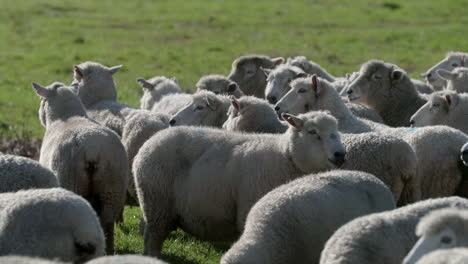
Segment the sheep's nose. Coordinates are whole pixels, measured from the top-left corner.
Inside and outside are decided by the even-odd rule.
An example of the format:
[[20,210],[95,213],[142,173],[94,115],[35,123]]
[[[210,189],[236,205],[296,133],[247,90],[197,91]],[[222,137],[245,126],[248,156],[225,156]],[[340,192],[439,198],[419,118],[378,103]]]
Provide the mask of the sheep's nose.
[[345,161],[345,152],[335,152],[334,155],[334,159],[333,163],[338,166],[341,166]]
[[276,104],[277,100],[277,97],[275,96],[268,96],[267,99],[271,104]]
[[346,93],[349,95],[350,95],[354,92],[353,91],[352,89],[348,89]]
[[169,122],[169,123],[171,126],[175,125],[176,121],[175,119],[171,119]]
[[411,119],[409,123],[411,127],[414,127],[415,123],[414,119]]
[[281,109],[280,108],[279,106],[275,106],[274,110],[275,108],[275,112],[276,110],[277,112]]

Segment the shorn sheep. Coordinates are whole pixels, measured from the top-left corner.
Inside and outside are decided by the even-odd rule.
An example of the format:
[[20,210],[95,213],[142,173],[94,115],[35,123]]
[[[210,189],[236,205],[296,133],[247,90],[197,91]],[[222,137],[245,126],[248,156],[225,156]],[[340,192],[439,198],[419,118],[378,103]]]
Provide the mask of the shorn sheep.
[[58,259],[62,261],[80,263],[96,257],[104,255],[104,235],[96,214],[87,201],[72,192],[59,188],[39,189],[0,194],[0,255],[18,255],[54,259]]
[[424,255],[432,251],[439,249],[445,249],[459,247],[468,247],[468,210],[464,210],[449,208],[445,208],[432,212],[423,218],[421,220],[417,226],[416,233],[420,238],[403,262],[405,264],[414,264]]
[[468,94],[459,94],[454,91],[449,91],[445,90],[445,91],[436,92],[430,95],[427,103],[420,108],[411,118],[410,122],[411,126],[416,127],[438,125],[445,125],[458,129],[468,135],[468,123],[466,119],[468,115]]
[[150,255],[160,255],[162,244],[170,232],[178,226],[202,239],[222,241],[233,240],[242,232],[246,216],[252,205],[266,193],[279,185],[306,174],[329,169],[341,165],[344,161],[345,151],[336,128],[336,120],[328,114],[321,112],[312,112],[298,117],[286,114],[284,118],[289,123],[290,127],[285,134],[279,135],[244,134],[203,127],[174,127],[159,132],[145,143],[136,156],[133,166],[138,196],[146,225],[144,236],[145,245],[144,252]]
[[297,179],[292,182],[278,187],[267,194],[256,203],[248,214],[243,234],[222,258],[221,264],[292,263],[318,263],[323,246],[329,237],[342,225],[359,216],[394,209],[395,203],[392,194],[386,186],[374,176],[363,172],[339,170],[329,172],[314,174]]
[[468,68],[464,67],[458,67],[451,71],[451,72],[443,69],[437,70],[437,74],[442,78],[445,79],[447,83],[446,88],[448,90],[456,91],[458,93],[464,93],[468,92]]
[[272,104],[276,104],[276,102],[284,96],[290,87],[289,85],[294,79],[302,77],[306,77],[307,75],[301,68],[294,66],[282,64],[277,67],[273,69],[262,69],[267,77],[267,83],[265,91],[265,98]]
[[166,264],[166,262],[159,260],[155,258],[148,257],[137,255],[117,255],[115,256],[108,256],[97,258],[87,262],[86,264]]
[[423,256],[416,264],[464,264],[468,263],[468,248],[452,248],[454,249],[437,250],[428,254]]
[[[313,76],[312,78],[298,79],[293,82],[291,91],[277,104],[279,113],[285,112],[297,114],[308,109],[329,111],[338,121],[340,133],[362,133],[376,131],[382,134],[397,136],[405,141],[412,147],[418,158],[418,182],[421,181],[421,198],[448,196],[456,194],[462,181],[466,176],[466,170],[460,168],[459,155],[460,149],[468,140],[468,136],[459,130],[443,126],[435,126],[420,128],[392,128],[353,116],[344,104],[335,90],[327,81]],[[466,196],[468,193],[457,193]]]
[[[384,182],[392,191],[396,200],[399,205],[418,201],[421,195],[420,188],[419,177],[416,177],[417,173],[417,160],[416,155],[409,144],[401,139],[388,135],[383,135],[376,133],[365,133],[361,134],[342,134],[341,137],[346,148],[347,158],[341,169],[358,170],[370,173],[374,175]],[[262,133],[283,133],[287,130],[287,125],[281,122],[277,117],[270,104],[263,100],[255,98],[244,97],[238,100],[231,98],[233,100],[232,105],[229,110],[229,115],[223,127],[228,130]]]
[[231,71],[227,78],[237,83],[242,92],[246,95],[252,95],[260,98],[264,97],[266,85],[267,84],[266,77],[262,69],[273,69],[278,65],[284,62],[284,58],[280,57],[276,58],[271,58],[267,56],[261,55],[245,55],[240,57],[239,57],[232,63],[232,67]]
[[432,67],[424,73],[420,74],[421,78],[425,78],[427,82],[435,91],[441,90],[446,86],[446,81],[437,74],[437,70],[443,69],[450,71],[458,67],[464,67],[468,66],[468,53],[458,52],[449,52],[444,59]]
[[196,83],[197,91],[198,92],[202,90],[207,90],[212,92],[216,94],[233,95],[237,98],[239,98],[245,94],[240,90],[238,85],[234,81],[227,79],[227,77],[220,75],[205,75]]
[[0,155],[0,193],[9,192],[14,192],[25,189],[48,188],[58,187],[59,185],[57,178],[50,170],[44,167],[39,163],[31,159],[13,155]]
[[137,83],[142,87],[143,91],[143,95],[140,101],[141,105],[140,109],[152,110],[155,103],[160,101],[164,96],[171,94],[175,94],[182,93],[178,80],[175,77],[169,78],[162,76],[157,76],[147,80],[141,77],[137,78]]
[[109,254],[113,254],[114,223],[123,210],[128,182],[129,167],[126,151],[119,138],[113,131],[87,118],[85,110],[81,102],[72,90],[60,83],[55,83],[46,88],[34,83],[33,88],[41,99],[39,114],[41,122],[46,128],[40,155],[40,163],[54,172],[59,180],[60,186],[80,195],[89,201],[98,214],[106,236],[106,249]]
[[468,200],[460,197],[449,197],[425,200],[393,210],[360,217],[344,225],[333,234],[327,242],[324,249],[321,254],[320,264],[346,264],[359,263],[361,264],[374,263],[400,264],[417,241],[417,237],[414,231],[420,219],[430,212],[434,210],[451,207],[459,209],[468,209]]

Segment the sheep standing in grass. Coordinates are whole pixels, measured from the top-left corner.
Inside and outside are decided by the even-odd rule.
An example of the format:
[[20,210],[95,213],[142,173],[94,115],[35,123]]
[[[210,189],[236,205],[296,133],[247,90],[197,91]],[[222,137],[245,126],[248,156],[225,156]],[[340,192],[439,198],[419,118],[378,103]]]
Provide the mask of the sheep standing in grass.
[[359,216],[394,209],[395,205],[392,194],[386,186],[372,175],[363,172],[335,170],[330,172],[314,174],[297,179],[290,183],[285,184],[271,191],[256,203],[248,214],[243,234],[222,258],[221,263],[226,264],[242,263],[246,264],[265,263],[318,263],[322,249],[328,238],[342,225]]
[[427,102],[416,90],[412,82],[405,72],[396,65],[376,60],[371,60],[362,65],[360,71],[359,76],[352,81],[347,88],[348,99],[352,102],[362,103],[374,110],[381,116],[386,124],[393,127],[404,126],[409,126],[411,116],[423,105]]
[[137,82],[143,89],[143,95],[140,101],[141,103],[141,109],[152,110],[154,104],[158,102],[165,96],[170,94],[174,94],[183,93],[179,85],[177,78],[173,77],[174,78],[169,78],[162,76],[157,76],[147,80],[141,77],[137,78]]
[[107,256],[98,258],[90,261],[85,264],[166,264],[166,262],[164,262],[155,258],[145,257],[146,256],[132,255],[118,255],[114,256]]
[[169,122],[170,126],[179,125],[206,126],[221,127],[227,118],[227,111],[230,105],[230,101],[227,96],[217,95],[209,91],[201,91],[192,95],[191,102],[172,116]]
[[436,91],[441,90],[445,87],[446,81],[437,74],[437,70],[443,69],[450,71],[458,67],[464,67],[468,66],[468,53],[458,52],[449,52],[444,59],[432,67],[424,73],[419,76],[426,79],[427,83]]
[[69,262],[80,263],[96,257],[104,255],[104,235],[95,212],[85,200],[69,191],[59,188],[39,189],[0,194],[0,255],[19,255],[52,259],[58,259]]
[[468,263],[468,248],[452,248],[454,249],[437,250],[428,254],[423,256],[416,264],[464,264]]
[[31,159],[23,157],[11,155],[0,155],[0,193],[9,192],[14,192],[25,189],[42,188],[49,188],[58,187],[59,185],[57,178],[50,170],[44,167],[39,163]]
[[439,249],[445,249],[459,247],[468,247],[468,210],[462,210],[451,208],[445,208],[432,212],[423,218],[421,220],[417,226],[416,233],[420,238],[403,262],[405,264],[414,264],[424,255],[432,251]]
[[447,81],[446,89],[449,90],[455,91],[458,93],[467,93],[468,91],[468,68],[464,67],[458,67],[451,71],[451,72],[443,69],[437,70],[437,74],[443,79]]
[[362,264],[373,263],[400,264],[417,241],[417,237],[414,231],[420,219],[433,210],[450,207],[460,209],[468,209],[468,200],[460,197],[450,197],[446,198],[430,199],[422,201],[393,210],[360,217],[344,225],[335,232],[326,243],[321,255],[320,264],[349,264],[358,263]]
[[265,89],[267,84],[266,77],[262,69],[273,69],[278,65],[284,62],[284,58],[280,57],[276,58],[271,58],[267,56],[261,55],[247,55],[237,58],[232,64],[232,69],[227,78],[237,83],[242,92],[246,95],[252,95],[263,99],[265,93]]
[[[421,196],[419,178],[417,175],[417,160],[416,155],[409,144],[401,139],[388,135],[383,135],[376,133],[365,133],[363,134],[342,134],[342,139],[346,149],[347,157],[341,169],[358,170],[373,174],[381,180],[391,189],[398,204],[402,205],[420,200]],[[287,130],[287,125],[281,122],[277,117],[270,104],[263,100],[244,97],[238,100],[233,100],[232,105],[229,110],[229,114],[228,119],[223,126],[226,130],[267,133],[283,133]]]
[[[286,114],[283,118],[291,125],[286,134],[276,135],[245,134],[203,127],[174,127],[159,132],[145,143],[136,156],[133,166],[138,196],[146,225],[144,233],[145,254],[160,255],[162,244],[171,231],[179,227],[202,239],[223,241],[236,239],[242,231],[247,213],[256,201],[275,187],[305,174],[329,169],[341,165],[344,161],[345,152],[339,135],[336,131],[336,120],[326,113],[320,112],[312,112],[298,117]],[[173,162],[175,157],[179,162]]]
[[87,118],[85,110],[81,102],[72,90],[60,83],[55,83],[46,88],[33,82],[33,87],[41,99],[39,115],[42,124],[47,127],[41,148],[40,163],[51,170],[58,178],[61,186],[80,195],[89,201],[98,214],[106,236],[106,249],[108,254],[112,254],[114,249],[114,223],[123,210],[128,182],[128,175],[129,171],[127,154],[118,136],[112,131]]
[[276,104],[276,102],[284,96],[290,88],[289,84],[295,79],[301,77],[305,77],[308,75],[300,68],[295,66],[285,65],[283,64],[273,69],[263,69],[267,78],[267,83],[265,91],[265,98],[272,104]]
[[458,94],[453,91],[442,91],[431,94],[428,99],[428,102],[424,105],[411,117],[410,124],[415,127],[438,125],[446,125],[460,130],[466,134],[468,134],[468,123],[465,121],[468,116],[468,94]]
[[231,95],[236,96],[234,97],[239,98],[245,94],[240,90],[239,85],[233,81],[228,79],[224,76],[220,75],[206,75],[201,78],[196,84],[197,92],[204,90],[210,91],[216,94]]

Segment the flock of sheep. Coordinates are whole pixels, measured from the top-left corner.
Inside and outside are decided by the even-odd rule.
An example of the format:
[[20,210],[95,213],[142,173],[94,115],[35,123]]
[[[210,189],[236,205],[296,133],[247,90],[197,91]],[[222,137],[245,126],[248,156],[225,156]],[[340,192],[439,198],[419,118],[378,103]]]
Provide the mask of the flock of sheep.
[[[31,84],[40,99],[39,120],[46,129],[38,162],[22,157],[0,154],[0,253],[0,263],[164,263],[159,260],[163,243],[170,233],[178,227],[203,240],[216,241],[236,241],[220,260],[224,264],[281,263],[318,263],[322,264],[381,263],[395,264],[468,263],[468,225],[468,147],[468,122],[468,67],[468,53],[450,52],[442,61],[421,75],[427,82],[412,79],[398,65],[376,60],[365,62],[358,72],[335,78],[319,65],[301,56],[286,60],[260,55],[241,56],[234,61],[229,76],[207,75],[198,80],[195,94],[183,93],[176,78],[157,77],[136,79],[144,92],[139,109],[119,103],[113,76],[122,66],[108,67],[91,61],[74,66],[73,82],[69,85],[54,83],[46,87],[36,83]],[[114,254],[114,223],[121,220],[124,204],[139,205],[143,212],[141,227],[144,238],[144,254],[152,257],[130,255],[101,257]]]

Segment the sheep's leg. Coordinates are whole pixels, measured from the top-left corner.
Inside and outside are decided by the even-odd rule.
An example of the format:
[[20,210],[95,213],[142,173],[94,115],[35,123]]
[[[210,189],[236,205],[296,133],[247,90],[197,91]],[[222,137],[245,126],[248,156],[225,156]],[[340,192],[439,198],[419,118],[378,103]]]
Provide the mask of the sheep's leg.
[[171,216],[165,215],[160,215],[154,219],[147,219],[147,220],[144,232],[144,254],[151,256],[161,257],[161,254],[163,243],[172,230],[173,231],[175,227],[175,223]]
[[108,222],[102,224],[106,242],[106,255],[113,255],[114,253],[114,223],[112,222]]

